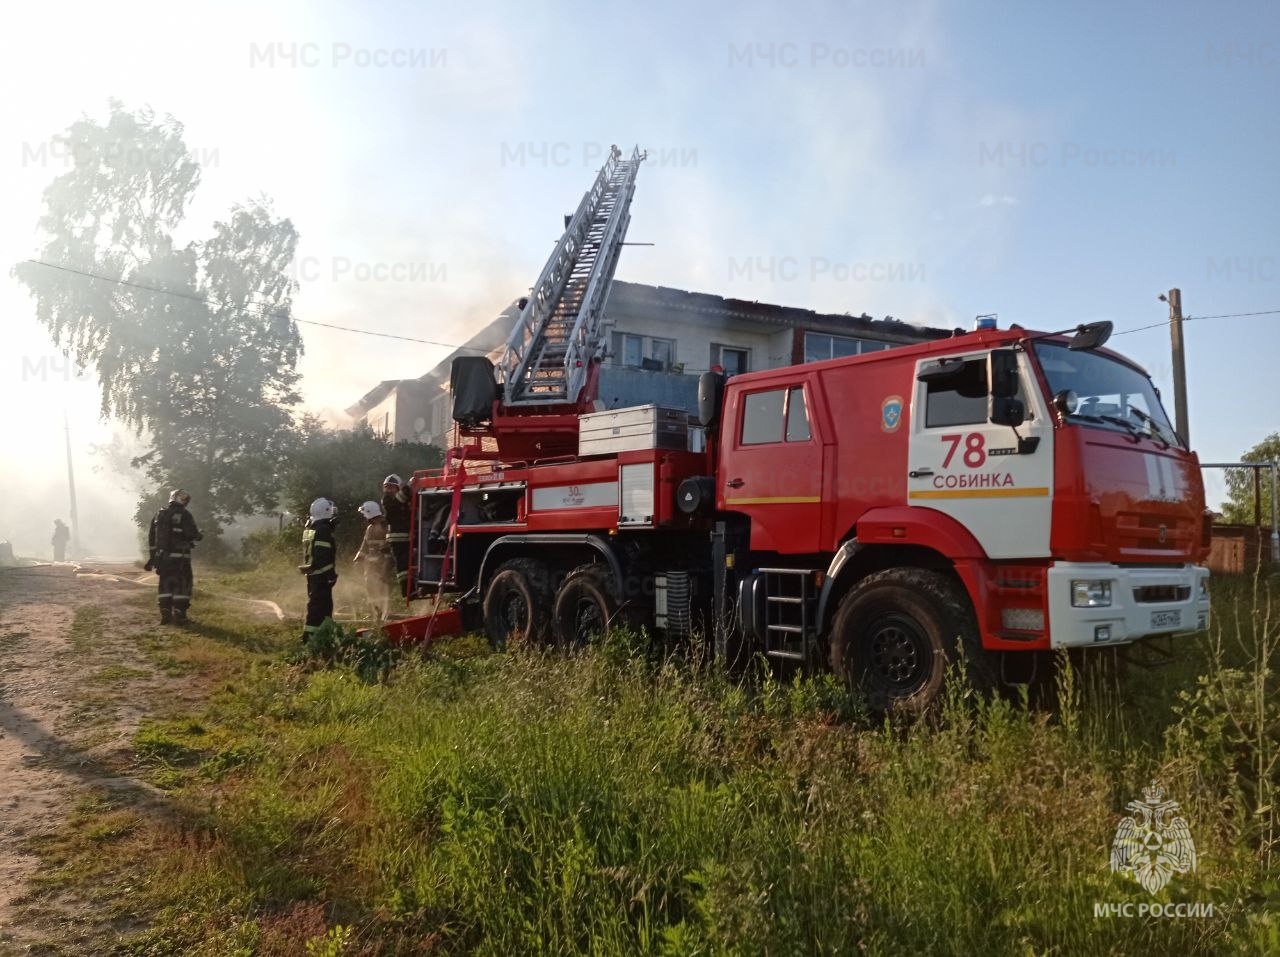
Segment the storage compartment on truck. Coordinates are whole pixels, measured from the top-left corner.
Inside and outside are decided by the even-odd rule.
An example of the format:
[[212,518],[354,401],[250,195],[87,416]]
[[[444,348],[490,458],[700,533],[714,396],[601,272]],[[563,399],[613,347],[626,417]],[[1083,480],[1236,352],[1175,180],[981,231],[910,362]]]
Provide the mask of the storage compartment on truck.
[[579,456],[587,456],[653,449],[685,450],[688,445],[688,414],[682,410],[659,407],[655,404],[586,414],[580,417],[579,430]]

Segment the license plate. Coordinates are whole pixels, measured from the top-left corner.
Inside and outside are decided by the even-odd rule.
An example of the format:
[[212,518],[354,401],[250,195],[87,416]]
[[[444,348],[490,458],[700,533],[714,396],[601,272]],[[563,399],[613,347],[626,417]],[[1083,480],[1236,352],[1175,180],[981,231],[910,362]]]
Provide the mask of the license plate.
[[1151,628],[1160,628],[1181,627],[1181,611],[1177,610],[1170,611],[1156,611],[1151,613]]

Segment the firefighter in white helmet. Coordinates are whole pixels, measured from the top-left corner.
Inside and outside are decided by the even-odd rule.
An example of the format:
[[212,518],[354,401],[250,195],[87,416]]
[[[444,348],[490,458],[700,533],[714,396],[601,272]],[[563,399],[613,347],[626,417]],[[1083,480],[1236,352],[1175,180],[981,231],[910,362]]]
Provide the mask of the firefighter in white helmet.
[[337,509],[333,501],[322,497],[313,501],[310,507],[310,516],[303,532],[303,564],[299,565],[299,571],[306,575],[308,600],[302,639],[304,643],[319,630],[324,621],[333,615],[333,587],[337,580],[335,529]]
[[366,593],[369,602],[372,606],[378,619],[386,618],[390,602],[390,585],[393,572],[390,554],[387,543],[387,523],[379,502],[365,501],[357,510],[367,522],[361,545],[352,562],[363,562]]
[[162,624],[176,623],[180,625],[186,623],[193,587],[191,554],[195,543],[203,538],[191,514],[187,509],[191,496],[184,489],[176,489],[171,492],[168,505],[157,513],[150,525],[148,537],[150,556],[145,568],[158,574],[158,602]]
[[408,564],[409,560],[410,502],[409,493],[398,474],[390,474],[384,480],[380,506],[387,523],[387,542],[394,562],[397,588],[402,597],[407,594]]

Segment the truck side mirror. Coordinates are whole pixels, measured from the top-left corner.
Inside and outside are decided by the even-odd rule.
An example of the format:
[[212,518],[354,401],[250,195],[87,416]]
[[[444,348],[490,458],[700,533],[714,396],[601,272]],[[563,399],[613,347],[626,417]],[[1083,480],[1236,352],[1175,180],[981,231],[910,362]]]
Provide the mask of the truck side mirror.
[[1100,347],[1107,342],[1112,333],[1113,325],[1111,321],[1099,321],[1093,323],[1083,324],[1078,327],[1076,333],[1068,343],[1068,349],[1072,351],[1089,351]]
[[992,397],[989,419],[993,424],[1008,426],[1016,428],[1025,421],[1025,408],[1021,400],[1011,397]]
[[1020,379],[1017,353],[1011,349],[995,349],[988,355],[988,378],[990,395],[995,399],[1003,399],[1015,397],[1018,391]]
[[702,426],[709,429],[714,428],[721,415],[726,377],[723,373],[710,371],[700,374],[698,382],[698,420]]

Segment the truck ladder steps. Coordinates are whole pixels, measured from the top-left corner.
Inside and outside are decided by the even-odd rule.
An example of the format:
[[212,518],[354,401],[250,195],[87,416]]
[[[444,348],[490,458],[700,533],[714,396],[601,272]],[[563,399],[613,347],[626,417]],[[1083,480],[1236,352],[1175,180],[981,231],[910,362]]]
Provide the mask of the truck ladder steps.
[[757,571],[765,577],[765,589],[764,654],[770,658],[805,662],[812,659],[816,650],[817,629],[816,624],[817,597],[814,570],[807,569],[762,568]]

